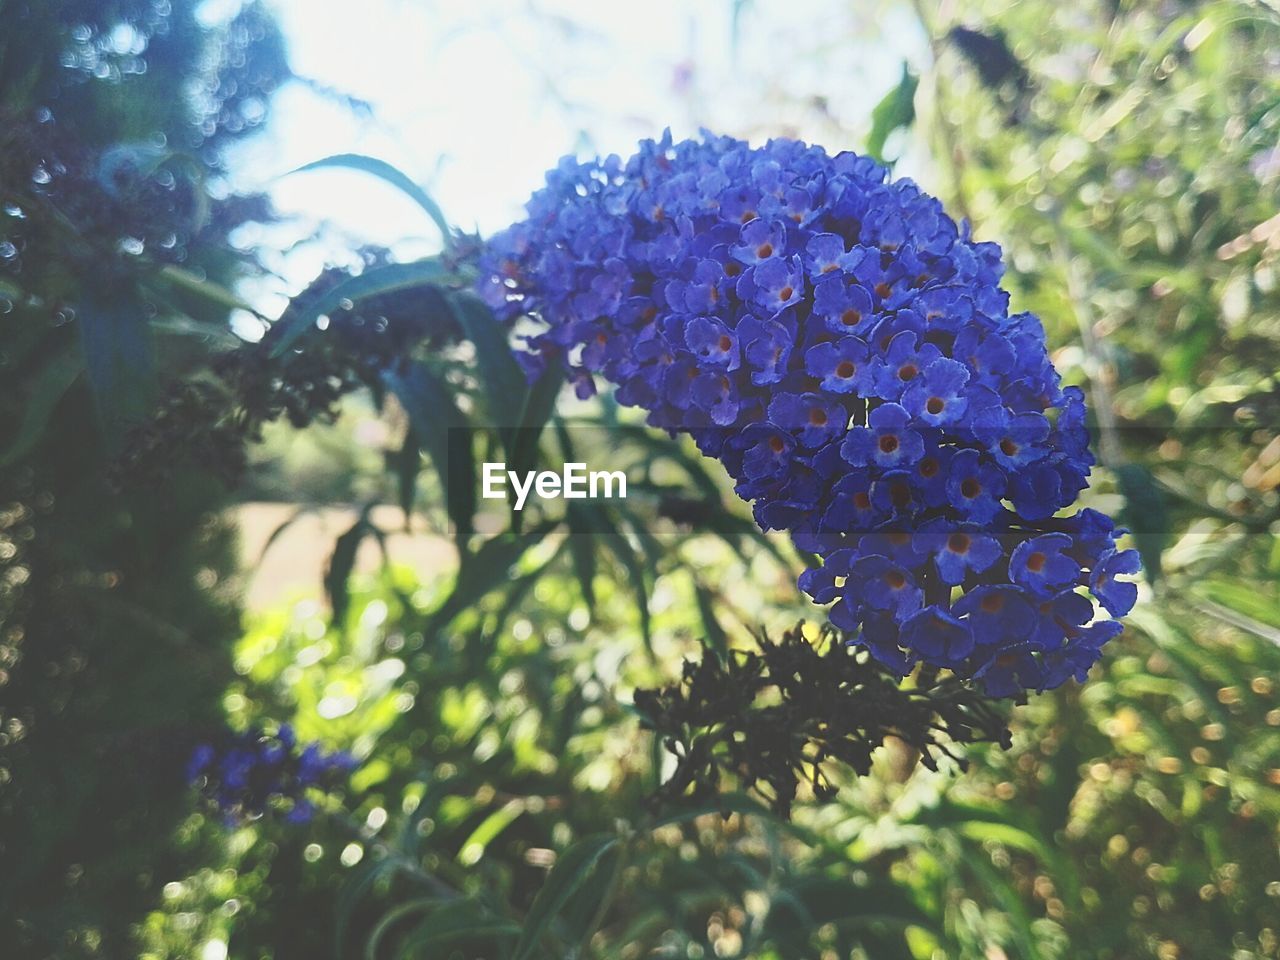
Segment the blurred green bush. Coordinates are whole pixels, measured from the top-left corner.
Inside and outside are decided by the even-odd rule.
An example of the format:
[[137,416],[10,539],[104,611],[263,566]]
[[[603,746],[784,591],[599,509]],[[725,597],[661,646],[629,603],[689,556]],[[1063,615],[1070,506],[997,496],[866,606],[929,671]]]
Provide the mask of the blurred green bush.
[[195,731],[220,724],[221,693],[232,675],[230,645],[238,629],[233,532],[216,514],[226,494],[212,479],[181,467],[159,491],[123,490],[111,484],[109,467],[129,431],[149,416],[159,377],[184,375],[204,365],[214,344],[233,343],[214,280],[231,281],[252,260],[227,243],[235,226],[270,215],[263,197],[219,198],[223,150],[256,127],[270,94],[287,73],[278,36],[262,8],[251,4],[220,30],[200,26],[194,2],[50,0],[0,4],[0,401],[0,863],[0,954],[6,957],[128,956],[135,924],[172,871],[186,869],[167,836],[190,803],[182,775]]

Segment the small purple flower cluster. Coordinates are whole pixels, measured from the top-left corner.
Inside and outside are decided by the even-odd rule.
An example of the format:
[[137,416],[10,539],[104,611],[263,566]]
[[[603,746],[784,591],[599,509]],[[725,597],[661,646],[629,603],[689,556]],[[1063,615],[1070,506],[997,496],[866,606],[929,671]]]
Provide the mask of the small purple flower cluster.
[[187,768],[188,779],[233,823],[259,818],[271,811],[281,811],[287,821],[296,823],[308,822],[317,809],[308,795],[309,791],[333,789],[355,767],[354,757],[342,752],[325,752],[316,742],[300,747],[291,726],[285,724],[272,735],[256,729],[233,735],[219,744],[200,744],[193,752]]
[[520,357],[532,376],[553,362],[567,367],[581,397],[593,393],[596,373],[616,384],[619,402],[644,408],[654,426],[691,434],[702,452],[723,462],[762,529],[788,529],[797,545],[823,559],[799,583],[818,603],[833,603],[829,619],[902,675],[920,661],[980,680],[991,697],[1049,688],[1085,674],[1121,624],[1099,618],[1086,589],[1116,618],[1136,601],[1136,585],[1115,578],[1138,572],[1137,553],[1115,547],[1120,529],[1091,508],[1060,516],[1086,486],[1091,464],[1082,390],[1060,385],[1037,317],[1009,312],[998,245],[976,242],[910,180],[888,181],[885,168],[865,157],[777,139],[757,149],[727,137],[672,143],[669,133],[628,160],[562,161],[528,205],[528,217],[491,240],[483,259],[480,292],[504,321],[528,317],[542,323]]

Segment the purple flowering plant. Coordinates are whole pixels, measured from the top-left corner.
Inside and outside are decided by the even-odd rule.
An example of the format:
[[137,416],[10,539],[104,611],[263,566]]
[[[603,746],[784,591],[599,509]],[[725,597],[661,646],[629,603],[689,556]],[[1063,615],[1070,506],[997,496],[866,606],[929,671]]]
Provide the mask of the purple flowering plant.
[[900,676],[922,663],[978,682],[989,697],[1013,697],[1083,678],[1136,600],[1137,553],[1116,546],[1123,531],[1096,509],[1072,510],[1092,467],[1082,390],[1061,384],[1036,316],[1010,312],[998,245],[975,240],[945,213],[940,202],[869,158],[778,138],[760,147],[713,135],[676,143],[646,140],[632,159],[563,160],[528,204],[528,217],[492,239],[482,255],[480,293],[502,321],[536,320],[519,357],[531,379],[553,364],[567,370],[580,398],[594,394],[599,377],[614,384],[618,402],[646,409],[650,425],[691,436],[702,453],[722,462],[762,530],[787,530],[798,548],[821,559],[798,583],[855,642]]
[[332,790],[343,781],[355,766],[354,758],[343,751],[327,751],[317,743],[300,743],[290,725],[282,723],[273,734],[254,729],[226,736],[220,742],[200,744],[194,749],[188,762],[187,778],[228,821],[233,823],[257,819],[271,813],[280,813],[289,823],[306,823],[317,813],[316,796]]

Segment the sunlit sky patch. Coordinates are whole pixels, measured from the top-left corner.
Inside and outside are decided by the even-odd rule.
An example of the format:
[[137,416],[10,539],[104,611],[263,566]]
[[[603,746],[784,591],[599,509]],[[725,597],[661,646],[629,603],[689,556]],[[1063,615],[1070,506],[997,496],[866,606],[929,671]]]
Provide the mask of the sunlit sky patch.
[[[363,174],[333,170],[281,176],[304,164],[334,153],[358,152],[386,159],[429,188],[454,224],[487,234],[511,222],[548,169],[565,153],[631,153],[637,141],[670,126],[677,136],[694,135],[700,126],[758,141],[774,135],[800,136],[836,150],[860,146],[873,105],[897,82],[903,60],[919,61],[925,42],[916,24],[893,6],[824,0],[742,3],[731,0],[648,0],[643,5],[581,0],[435,2],[422,0],[274,0],[293,70],[307,82],[291,82],[276,94],[266,132],[232,157],[237,190],[267,189],[286,222],[268,229],[249,227],[235,240],[243,246],[290,251],[266,260],[279,277],[253,283],[245,292],[269,315],[282,309],[287,294],[298,290],[327,263],[346,262],[363,242],[390,246],[401,259],[431,253],[438,245],[429,219],[395,190]],[[234,13],[238,0],[210,0],[201,13],[212,22]],[[355,110],[325,89],[368,103],[369,111]],[[314,242],[295,243],[318,232]]]

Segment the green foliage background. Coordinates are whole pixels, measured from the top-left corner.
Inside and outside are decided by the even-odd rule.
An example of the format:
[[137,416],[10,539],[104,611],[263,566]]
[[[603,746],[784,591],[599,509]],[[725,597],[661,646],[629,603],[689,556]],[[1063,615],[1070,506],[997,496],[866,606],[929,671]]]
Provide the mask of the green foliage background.
[[[1280,957],[1280,14],[1258,2],[967,5],[960,20],[948,7],[914,11],[931,38],[932,63],[909,71],[872,117],[869,145],[877,151],[911,136],[929,149],[931,188],[1005,248],[1015,305],[1040,314],[1064,376],[1083,384],[1095,415],[1101,462],[1089,502],[1123,514],[1144,556],[1149,582],[1123,636],[1087,683],[1038,697],[1014,709],[1011,751],[974,748],[972,769],[931,773],[891,741],[870,778],[844,780],[839,799],[829,805],[799,804],[792,822],[768,816],[756,799],[726,795],[718,810],[662,811],[645,804],[663,772],[660,746],[639,728],[630,695],[675,677],[682,657],[748,643],[748,630],[776,630],[813,611],[799,601],[793,576],[804,559],[757,533],[720,478],[687,447],[643,429],[606,399],[583,405],[558,396],[557,382],[525,392],[489,322],[459,290],[466,267],[449,253],[410,265],[371,256],[356,276],[325,276],[297,298],[263,349],[275,352],[286,383],[306,382],[305,357],[331,357],[336,337],[315,331],[319,314],[394,316],[407,312],[466,341],[420,343],[388,375],[357,365],[343,387],[346,417],[310,433],[343,434],[352,418],[380,416],[395,436],[384,470],[366,468],[325,485],[274,458],[251,481],[261,489],[358,490],[362,502],[396,504],[435,529],[456,532],[447,571],[388,568],[351,577],[356,546],[391,533],[370,509],[334,547],[325,596],[302,596],[278,609],[251,612],[237,641],[232,613],[200,569],[226,570],[187,551],[162,554],[147,530],[208,532],[220,495],[191,478],[168,484],[191,500],[186,526],[154,517],[155,505],[120,495],[136,543],[97,529],[86,555],[78,495],[58,493],[32,542],[100,575],[126,562],[149,566],[124,580],[134,623],[192,624],[179,633],[112,631],[110,659],[84,649],[84,621],[58,636],[95,669],[79,680],[40,668],[46,649],[32,646],[31,613],[47,609],[7,572],[1,920],[21,956],[1155,958]],[[351,750],[362,760],[322,818],[304,830],[268,821],[228,828],[199,811],[181,786],[181,751],[190,739],[172,730],[225,720],[236,727],[290,720],[302,736]],[[489,538],[469,536],[475,463],[493,451],[530,465],[603,441],[640,481],[622,503],[524,517],[523,529]],[[4,402],[6,427],[39,406],[42,381],[71,383],[42,439],[5,468],[5,483],[49,476],[48,484],[104,474],[107,453],[68,452],[53,437],[89,434],[92,375],[68,380],[53,348],[18,363],[20,389]],[[47,269],[4,295],[28,315],[49,307],[56,284],[89,285],[83,265],[54,246]],[[208,265],[184,310],[133,321],[153,329],[176,315],[216,324],[233,271]],[[334,161],[389,179],[436,216],[433,202],[398,173],[354,156]],[[105,125],[96,147],[140,136],[99,101],[86,108]],[[157,780],[132,779],[127,796],[103,794],[121,755]],[[491,424],[470,451],[447,448],[447,424]],[[173,282],[172,264],[129,263],[141,288]],[[671,518],[691,499],[715,534],[691,535]],[[38,545],[1,557],[39,586]],[[159,365],[168,374],[203,369],[200,351]],[[172,756],[119,748],[120,737],[173,746]],[[65,41],[56,20],[30,22],[52,50]],[[3,331],[6,352],[18,351],[30,322]],[[21,506],[38,502],[35,482],[3,497]],[[192,254],[216,258],[226,246],[214,232]],[[268,449],[287,450],[291,430],[271,427]],[[21,89],[5,50],[5,98]],[[448,243],[471,241],[440,223]],[[93,729],[110,715],[119,731]]]

